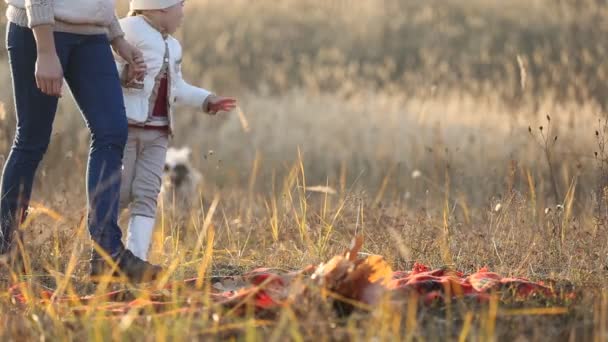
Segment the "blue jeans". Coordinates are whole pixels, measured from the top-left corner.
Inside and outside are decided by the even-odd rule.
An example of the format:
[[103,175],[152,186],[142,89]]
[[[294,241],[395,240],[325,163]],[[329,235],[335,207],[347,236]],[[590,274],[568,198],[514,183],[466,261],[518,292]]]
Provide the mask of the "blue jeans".
[[[58,32],[54,34],[57,51],[67,83],[91,133],[91,142],[87,170],[88,218],[89,230],[92,240],[112,256],[117,256],[124,248],[121,241],[122,235],[117,223],[122,156],[127,137],[128,128],[120,82],[108,39],[105,35],[83,35]],[[17,123],[14,141],[3,172],[0,197],[0,254],[9,251],[13,234],[25,217],[37,168],[49,145],[53,123],[57,108],[58,98],[45,95],[37,88],[35,79],[36,43],[31,29],[9,23],[7,29],[7,46],[13,84]]]

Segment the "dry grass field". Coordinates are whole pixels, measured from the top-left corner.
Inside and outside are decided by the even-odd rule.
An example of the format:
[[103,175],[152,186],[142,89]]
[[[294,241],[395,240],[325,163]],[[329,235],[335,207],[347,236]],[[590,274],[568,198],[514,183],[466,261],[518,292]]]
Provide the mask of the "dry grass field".
[[[211,302],[209,288],[199,293],[175,289],[170,296],[205,305],[184,313],[178,305],[162,313],[134,310],[122,316],[107,316],[92,303],[85,315],[61,312],[53,306],[32,299],[20,306],[7,291],[8,275],[0,274],[0,340],[298,340],[474,340],[534,340],[605,341],[608,337],[608,128],[606,112],[608,89],[608,2],[601,0],[426,0],[256,0],[188,0],[186,21],[177,35],[184,45],[184,74],[193,83],[238,98],[241,111],[210,117],[184,109],[177,114],[175,145],[192,147],[194,163],[204,175],[200,204],[186,222],[174,221],[168,208],[161,211],[150,259],[170,268],[169,281],[178,281],[203,274],[207,285],[211,277],[240,274],[260,266],[295,271],[327,260],[346,249],[355,235],[364,236],[363,253],[382,255],[393,270],[410,270],[415,262],[472,273],[485,266],[503,275],[528,278],[574,289],[576,300],[492,301],[488,304],[459,301],[432,307],[416,305],[418,298],[388,298],[345,317],[332,310],[331,299],[307,298],[262,316],[250,311],[239,314]],[[32,271],[21,277],[32,297],[41,287],[81,295],[105,291],[89,285],[87,259],[90,242],[82,221],[85,214],[84,176],[89,135],[70,98],[62,99],[51,146],[38,172],[32,214],[23,228]],[[6,53],[2,51],[0,133],[0,166],[8,153],[15,126]],[[125,0],[119,1],[121,15],[127,10]],[[147,292],[130,288],[137,298]]]

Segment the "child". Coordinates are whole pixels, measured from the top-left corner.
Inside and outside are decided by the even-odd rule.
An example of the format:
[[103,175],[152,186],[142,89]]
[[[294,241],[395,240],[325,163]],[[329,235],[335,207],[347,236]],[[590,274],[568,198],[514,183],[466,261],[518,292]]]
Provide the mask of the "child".
[[181,70],[182,49],[180,44],[172,35],[182,22],[184,1],[180,0],[132,0],[130,3],[131,15],[119,21],[125,34],[125,39],[143,52],[147,73],[142,82],[137,82],[135,69],[140,70],[140,66],[131,66],[122,61],[117,62],[122,81],[125,104],[129,125],[128,138],[124,153],[120,208],[130,207],[130,218],[127,237],[127,248],[135,255],[146,261],[154,227],[158,197],[168,144],[169,136],[173,134],[172,123],[173,105],[181,104],[197,108],[212,115],[220,111],[230,111],[236,107],[236,100],[215,95],[206,90],[190,85],[183,80]]

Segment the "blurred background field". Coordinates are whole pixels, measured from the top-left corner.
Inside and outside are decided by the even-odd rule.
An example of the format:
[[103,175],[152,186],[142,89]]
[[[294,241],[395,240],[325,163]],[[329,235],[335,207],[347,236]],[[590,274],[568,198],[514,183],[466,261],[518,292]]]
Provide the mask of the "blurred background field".
[[[467,194],[477,205],[498,194],[515,161],[519,171],[528,170],[541,181],[546,170],[539,150],[526,131],[544,124],[546,114],[553,118],[554,133],[560,136],[554,158],[560,187],[567,187],[576,170],[590,181],[578,185],[592,189],[595,134],[605,103],[608,72],[606,62],[606,7],[603,1],[468,1],[416,1],[394,0],[360,1],[235,1],[226,2],[212,1],[188,1],[185,27],[177,34],[185,46],[184,71],[191,82],[217,92],[237,96],[252,131],[243,132],[237,115],[211,119],[186,109],[179,112],[175,145],[189,144],[196,150],[200,166],[221,185],[248,181],[249,170],[257,152],[263,164],[261,175],[269,175],[273,169],[281,170],[285,161],[294,160],[300,147],[310,176],[317,182],[334,182],[342,164],[348,169],[349,179],[378,186],[391,169],[391,189],[412,192],[409,176],[416,168],[429,176],[450,162],[456,189]],[[53,143],[44,167],[48,174],[63,173],[65,155],[81,160],[86,150],[87,133],[71,101],[65,100],[58,118]],[[8,110],[1,123],[0,151],[7,151],[12,135],[13,121],[8,69],[1,69],[6,91],[0,95]],[[203,161],[207,150],[214,150],[217,161]],[[121,15],[126,13],[126,1],[122,1]],[[223,170],[215,172],[220,159]]]
[[[175,146],[191,146],[195,164],[204,174],[203,196],[207,202],[220,193],[224,212],[216,219],[218,260],[246,267],[259,264],[297,268],[308,262],[318,262],[348,244],[356,231],[369,237],[368,252],[383,254],[398,268],[408,268],[415,259],[435,265],[450,263],[468,271],[487,264],[501,272],[536,278],[554,277],[606,290],[606,266],[608,247],[606,200],[607,170],[605,110],[608,105],[608,3],[603,0],[423,0],[255,0],[188,0],[185,23],[177,35],[184,47],[184,73],[190,81],[220,94],[237,96],[242,113],[208,117],[188,109],[178,110]],[[88,133],[71,100],[64,99],[56,122],[52,144],[40,172],[34,199],[64,214],[75,226],[82,213]],[[0,116],[0,161],[8,153],[14,125],[6,52],[1,52],[0,82],[5,85],[0,94],[5,110]],[[532,323],[529,337],[555,330],[556,337],[576,331],[596,331],[593,319],[582,314],[546,327]],[[176,250],[163,246],[164,237],[158,237],[155,260],[168,261]],[[336,196],[303,191],[302,185],[327,186],[338,191]],[[506,324],[501,331],[508,336],[517,336]],[[121,0],[119,13],[125,15],[128,2]],[[33,239],[50,249],[47,239]]]

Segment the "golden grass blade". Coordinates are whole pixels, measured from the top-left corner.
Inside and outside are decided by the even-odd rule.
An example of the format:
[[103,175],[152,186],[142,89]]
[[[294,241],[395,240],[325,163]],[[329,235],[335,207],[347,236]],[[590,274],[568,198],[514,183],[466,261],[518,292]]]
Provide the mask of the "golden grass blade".
[[568,308],[564,307],[550,307],[546,308],[534,308],[512,309],[504,309],[498,311],[498,316],[526,316],[549,315],[564,315],[568,313]]
[[236,107],[238,108],[236,109],[239,119],[241,126],[241,127],[245,133],[249,133],[251,131],[249,123],[243,111],[240,107]]

